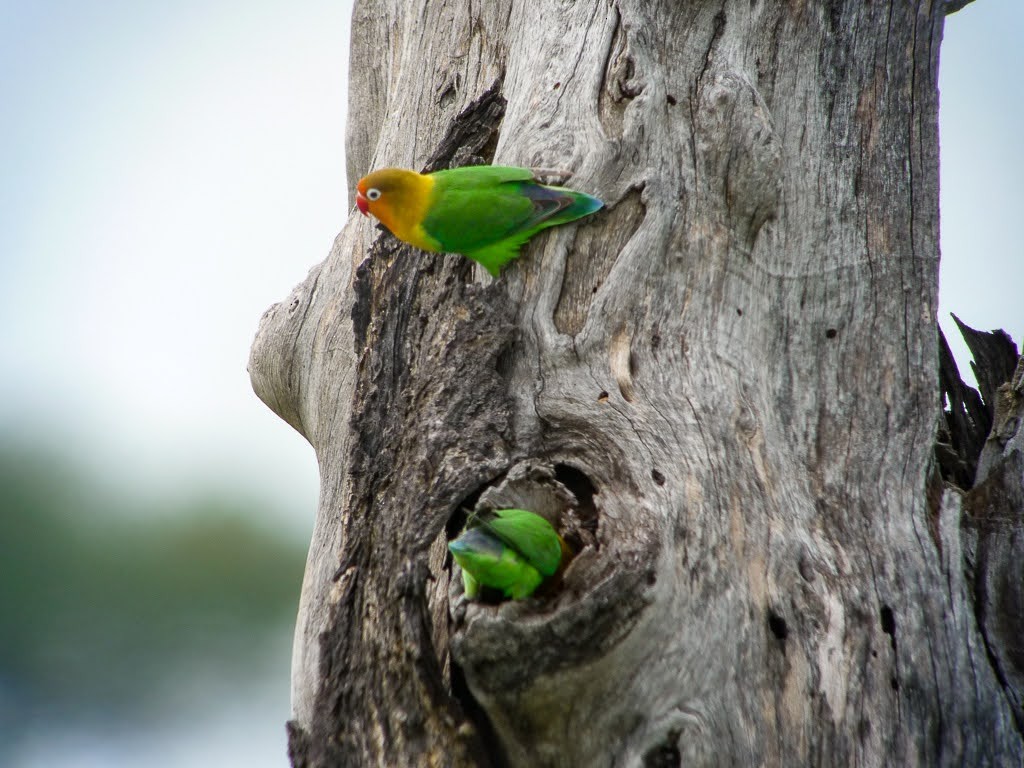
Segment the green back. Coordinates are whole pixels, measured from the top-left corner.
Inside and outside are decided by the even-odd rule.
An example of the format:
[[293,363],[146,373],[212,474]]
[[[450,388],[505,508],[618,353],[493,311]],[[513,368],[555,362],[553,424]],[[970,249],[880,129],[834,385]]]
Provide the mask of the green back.
[[493,518],[484,523],[485,527],[506,544],[517,551],[529,564],[546,577],[552,576],[558,569],[562,555],[562,550],[560,537],[550,523],[544,518],[527,510],[515,509],[495,510]]
[[430,175],[438,186],[468,188],[477,188],[486,187],[509,181],[533,181],[533,172],[528,168],[505,166],[481,165],[436,171]]
[[479,262],[496,276],[504,264],[518,256],[521,245],[544,228],[567,222],[596,211],[602,204],[595,198],[570,190],[536,184],[530,169],[496,166],[475,166],[432,173],[435,184],[429,211],[422,223],[424,229],[446,252],[461,253]]

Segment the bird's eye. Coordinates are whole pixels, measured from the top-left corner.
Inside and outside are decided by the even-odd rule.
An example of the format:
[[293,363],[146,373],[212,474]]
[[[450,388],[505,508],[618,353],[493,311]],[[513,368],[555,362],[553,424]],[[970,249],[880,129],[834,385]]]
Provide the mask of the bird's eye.
[[381,196],[381,191],[375,188],[370,188],[367,192],[366,196],[368,200],[373,201],[378,200]]

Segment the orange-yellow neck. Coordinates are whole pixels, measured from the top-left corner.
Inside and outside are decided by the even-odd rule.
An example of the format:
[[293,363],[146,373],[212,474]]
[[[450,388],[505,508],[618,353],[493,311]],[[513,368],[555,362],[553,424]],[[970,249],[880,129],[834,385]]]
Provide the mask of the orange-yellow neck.
[[426,216],[430,205],[434,180],[429,176],[406,170],[392,172],[400,175],[395,184],[389,185],[384,199],[377,205],[371,208],[371,212],[398,238],[419,248],[430,251],[440,251],[440,244],[423,230],[422,223]]

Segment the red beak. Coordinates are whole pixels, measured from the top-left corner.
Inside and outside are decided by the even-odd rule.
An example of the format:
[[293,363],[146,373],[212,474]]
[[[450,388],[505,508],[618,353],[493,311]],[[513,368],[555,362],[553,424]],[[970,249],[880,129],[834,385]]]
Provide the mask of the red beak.
[[368,216],[368,200],[362,194],[357,191],[356,199],[356,203],[357,207],[364,216]]

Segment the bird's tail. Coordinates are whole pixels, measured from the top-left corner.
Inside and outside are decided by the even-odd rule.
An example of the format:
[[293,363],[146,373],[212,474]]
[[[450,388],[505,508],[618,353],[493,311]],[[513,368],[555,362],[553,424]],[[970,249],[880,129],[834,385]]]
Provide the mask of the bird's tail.
[[554,203],[558,206],[553,213],[543,219],[543,228],[564,224],[589,215],[601,209],[604,205],[603,201],[588,194],[564,188],[532,184],[527,194],[537,202]]
[[570,221],[592,214],[604,207],[604,202],[593,196],[580,192],[567,190],[574,199],[574,201],[559,217],[563,219],[559,223]]

